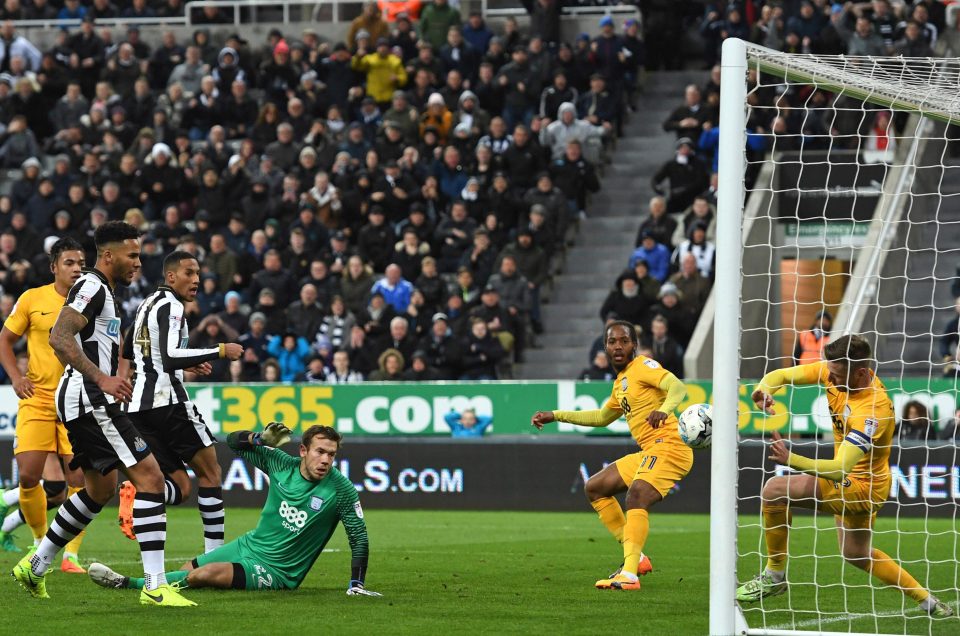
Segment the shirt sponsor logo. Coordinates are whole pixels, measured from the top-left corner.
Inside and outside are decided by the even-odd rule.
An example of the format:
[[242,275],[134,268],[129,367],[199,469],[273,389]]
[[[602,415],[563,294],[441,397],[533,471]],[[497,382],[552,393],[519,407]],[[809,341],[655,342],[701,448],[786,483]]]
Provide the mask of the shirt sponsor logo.
[[90,303],[92,299],[88,296],[84,294],[80,293],[78,293],[76,297],[79,300],[86,304]]
[[324,501],[321,497],[311,496],[310,507],[312,510],[319,511],[322,507]]
[[358,518],[363,519],[364,515],[362,507],[359,501],[358,501],[354,503],[354,505],[355,513]]
[[300,510],[296,507],[288,504],[284,499],[279,506],[279,514],[283,520],[283,526],[292,532],[297,533],[305,526],[308,516],[308,512]]

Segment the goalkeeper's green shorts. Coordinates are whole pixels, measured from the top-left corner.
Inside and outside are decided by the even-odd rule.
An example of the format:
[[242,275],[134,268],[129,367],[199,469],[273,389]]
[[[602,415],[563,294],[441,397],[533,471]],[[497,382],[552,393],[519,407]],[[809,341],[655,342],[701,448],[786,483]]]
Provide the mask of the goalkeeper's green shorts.
[[[283,590],[296,588],[277,569],[265,563],[256,554],[240,545],[237,539],[208,553],[198,556],[193,560],[196,568],[211,563],[233,563],[242,567],[244,574],[243,590],[251,591]],[[239,581],[235,581],[235,588],[241,589]]]

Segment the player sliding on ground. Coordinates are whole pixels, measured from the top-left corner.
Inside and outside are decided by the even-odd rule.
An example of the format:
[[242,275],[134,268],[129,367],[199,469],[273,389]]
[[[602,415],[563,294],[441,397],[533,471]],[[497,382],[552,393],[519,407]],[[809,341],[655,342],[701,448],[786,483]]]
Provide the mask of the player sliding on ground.
[[[656,361],[636,353],[639,344],[635,328],[629,322],[617,321],[607,326],[605,332],[605,350],[618,375],[614,382],[611,397],[601,409],[588,411],[539,411],[530,419],[533,426],[542,429],[544,424],[554,421],[597,427],[607,426],[625,414],[632,435],[642,450],[621,458],[591,477],[585,485],[585,492],[606,527],[623,546],[624,561],[620,569],[594,585],[599,589],[640,590],[639,576],[652,572],[652,563],[642,552],[649,530],[648,510],[664,498],[675,484],[688,474],[693,464],[693,452],[679,437],[674,411],[687,394],[685,385]],[[626,490],[626,515],[615,497]]]
[[[166,579],[179,589],[204,587],[250,590],[271,590],[294,589],[300,585],[331,537],[338,523],[343,522],[352,552],[351,575],[347,595],[381,596],[364,588],[368,557],[368,538],[361,506],[354,485],[333,466],[342,436],[331,427],[314,425],[305,431],[299,449],[299,459],[275,448],[290,440],[290,431],[280,423],[270,423],[261,434],[244,431],[231,433],[226,442],[230,448],[269,476],[269,492],[257,527],[235,540],[185,563],[180,570],[166,573]],[[122,576],[103,564],[93,563],[88,570],[92,580],[102,587],[140,589],[144,584],[144,579]]]
[[831,342],[824,350],[825,361],[772,371],[764,377],[752,395],[753,401],[768,414],[773,414],[773,395],[786,384],[800,385],[819,384],[825,386],[834,429],[835,450],[833,459],[815,460],[790,452],[778,433],[774,432],[769,459],[801,473],[774,477],[767,481],[762,491],[762,512],[768,558],[765,570],[737,590],[737,601],[754,602],[783,593],[788,589],[785,575],[791,506],[814,509],[835,515],[839,544],[843,557],[851,564],[873,575],[886,584],[898,588],[934,617],[949,617],[954,610],[937,599],[912,576],[882,551],[872,547],[872,530],[876,516],[890,492],[891,477],[889,459],[895,427],[895,413],[885,387],[874,373],[870,344],[860,336],[850,335]]

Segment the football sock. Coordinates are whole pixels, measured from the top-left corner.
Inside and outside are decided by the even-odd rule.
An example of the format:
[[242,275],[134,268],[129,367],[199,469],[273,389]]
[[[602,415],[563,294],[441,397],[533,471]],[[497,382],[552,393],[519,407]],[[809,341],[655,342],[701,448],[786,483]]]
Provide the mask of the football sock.
[[198,506],[203,525],[205,554],[223,545],[224,541],[224,528],[225,514],[221,487],[199,487],[198,492]]
[[782,504],[769,504],[765,503],[761,506],[764,523],[764,534],[768,557],[766,568],[767,572],[784,572],[786,567],[788,541],[789,537],[789,525],[790,521],[787,506]]
[[35,539],[43,538],[47,530],[47,500],[46,493],[41,484],[35,486],[30,488],[22,487],[19,489],[20,499],[20,508],[23,512],[24,518],[31,530]]
[[145,586],[147,590],[152,590],[166,583],[164,572],[164,553],[166,534],[166,517],[164,499],[164,495],[160,493],[146,493],[138,490],[135,496],[133,510],[133,527],[141,552],[145,576]]
[[624,538],[624,527],[626,523],[626,518],[618,500],[614,497],[605,497],[591,502],[592,506],[598,514],[602,522],[618,542],[622,543]]
[[[77,557],[78,554],[85,535],[85,529],[68,542],[64,549],[64,556],[65,558],[69,556]],[[68,497],[71,497],[81,491],[83,491],[83,488],[69,487],[68,490]]]
[[649,522],[648,511],[644,509],[631,509],[626,511],[626,522],[624,530],[624,564],[622,570],[625,573],[636,576],[639,562],[642,556],[642,551],[649,532]]
[[182,492],[179,486],[173,481],[169,479],[165,479],[165,504],[170,505],[179,505],[183,500]]
[[885,553],[873,548],[870,560],[867,565],[867,570],[873,575],[888,585],[897,587],[906,595],[920,603],[930,597],[930,592],[920,585],[918,581]]
[[[180,570],[176,571],[168,572],[164,575],[168,584],[180,583],[179,587],[182,589],[188,587],[186,581],[189,571]],[[143,578],[129,577],[127,587],[129,589],[143,589],[146,580]]]
[[0,527],[0,531],[8,533],[14,530],[24,523],[23,515],[22,511],[18,508],[5,517]]
[[32,571],[37,575],[43,575],[49,567],[55,555],[85,528],[102,509],[85,491],[81,489],[67,499],[59,509],[49,529],[37,549],[31,561]]
[[16,504],[19,500],[20,495],[19,488],[13,488],[3,492],[2,499],[4,505],[9,506]]

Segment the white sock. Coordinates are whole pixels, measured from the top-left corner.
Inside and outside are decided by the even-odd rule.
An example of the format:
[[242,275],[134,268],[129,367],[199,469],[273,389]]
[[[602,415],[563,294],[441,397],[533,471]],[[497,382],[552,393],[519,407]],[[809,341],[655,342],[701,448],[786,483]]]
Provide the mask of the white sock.
[[938,599],[934,596],[931,593],[927,598],[920,602],[919,605],[924,610],[928,611],[932,609],[937,605]]
[[785,579],[785,571],[777,571],[766,569],[765,572],[775,583],[782,583]]
[[47,571],[60,548],[45,536],[39,543],[36,551],[31,560],[32,569],[34,574],[41,577]]
[[0,527],[0,531],[7,533],[11,532],[24,523],[19,509],[17,509],[7,515],[4,519]]
[[19,488],[13,488],[3,492],[2,496],[3,504],[7,506],[11,506],[19,502]]
[[625,571],[621,571],[621,575],[635,581],[638,580],[638,575]]

